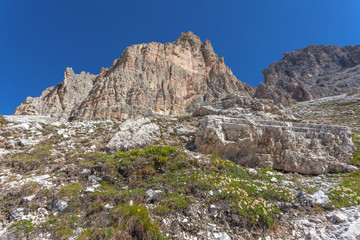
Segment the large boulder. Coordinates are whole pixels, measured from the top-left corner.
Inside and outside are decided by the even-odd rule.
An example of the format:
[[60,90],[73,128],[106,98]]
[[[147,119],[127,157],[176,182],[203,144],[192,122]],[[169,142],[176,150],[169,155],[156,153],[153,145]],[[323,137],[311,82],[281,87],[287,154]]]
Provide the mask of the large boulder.
[[138,148],[151,144],[155,141],[160,139],[161,135],[160,129],[158,125],[151,122],[150,118],[141,118],[134,120],[128,120],[124,122],[120,125],[119,130],[109,142],[106,147],[109,152],[126,151],[131,149]]
[[205,117],[202,121],[199,128],[196,139],[196,143],[197,149],[201,152],[216,154],[242,165],[252,167],[256,166],[296,172],[306,174],[322,174],[330,172],[345,170],[348,161],[355,149],[351,139],[351,132],[348,127],[323,125],[314,125],[288,122],[266,121],[251,121],[244,119],[233,118],[222,116],[210,116]]

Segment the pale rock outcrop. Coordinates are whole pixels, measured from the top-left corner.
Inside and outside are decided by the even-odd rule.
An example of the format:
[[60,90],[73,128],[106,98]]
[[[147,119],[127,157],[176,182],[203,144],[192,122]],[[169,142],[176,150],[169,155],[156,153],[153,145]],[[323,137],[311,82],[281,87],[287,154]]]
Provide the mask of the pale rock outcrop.
[[303,124],[287,122],[265,121],[251,121],[243,119],[224,117],[226,116],[206,116],[200,124],[196,139],[196,146],[200,152],[211,153],[217,154],[236,163],[252,167],[256,166],[296,172],[306,174],[322,174],[330,172],[345,170],[347,163],[355,149],[351,139],[351,132],[348,127],[336,126]]
[[199,108],[194,111],[192,115],[194,116],[219,115],[230,116],[252,120],[286,120],[288,121],[295,120],[295,117],[285,112],[283,107],[281,104],[275,105],[272,100],[264,99],[258,99],[249,97],[234,95],[236,94],[230,94],[225,97],[221,99],[216,99],[209,103],[205,104]]
[[280,61],[273,63],[263,71],[265,85],[261,82],[254,95],[256,98],[273,99],[276,103],[280,102],[286,105],[293,104],[300,101],[306,101],[319,98],[338,95],[346,93],[350,88],[360,88],[360,45],[340,47],[338,46],[312,45],[302,49],[296,50],[292,52],[285,53]]
[[106,147],[108,151],[113,152],[122,151],[126,151],[131,149],[138,148],[151,144],[155,141],[160,139],[161,135],[160,129],[158,125],[154,123],[153,124],[149,118],[139,118],[141,119],[131,120],[131,119],[124,122],[120,125],[119,130],[109,142]]
[[64,74],[63,82],[53,87],[50,87],[43,91],[40,97],[33,98],[29,96],[20,106],[15,109],[14,115],[43,115],[53,117],[60,120],[68,120],[70,113],[76,106],[82,102],[87,95],[91,89],[96,76],[89,73],[82,72],[79,74],[75,74],[71,68],[67,68]]

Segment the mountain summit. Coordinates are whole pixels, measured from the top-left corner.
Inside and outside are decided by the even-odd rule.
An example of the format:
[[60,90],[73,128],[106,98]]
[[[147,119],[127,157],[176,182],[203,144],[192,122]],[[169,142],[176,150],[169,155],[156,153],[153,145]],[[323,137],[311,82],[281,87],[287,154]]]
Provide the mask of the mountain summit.
[[99,75],[93,75],[83,72],[79,74],[74,74],[71,68],[66,69],[65,75],[62,84],[46,89],[39,98],[27,98],[15,111],[14,115],[49,115],[53,117],[78,121],[87,120],[121,120],[156,114],[174,115],[191,112],[203,104],[225,96],[230,93],[246,96],[250,96],[255,92],[255,88],[239,81],[225,64],[223,58],[216,55],[209,40],[201,41],[199,37],[190,32],[184,33],[174,42],[165,44],[153,42],[145,44],[133,45],[127,48],[109,69],[102,69]]

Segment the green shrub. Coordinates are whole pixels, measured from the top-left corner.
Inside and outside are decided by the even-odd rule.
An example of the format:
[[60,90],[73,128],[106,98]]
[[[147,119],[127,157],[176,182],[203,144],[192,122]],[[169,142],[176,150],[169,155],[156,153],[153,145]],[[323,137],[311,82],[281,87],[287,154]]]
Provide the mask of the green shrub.
[[144,205],[140,204],[128,205],[130,204],[123,204],[125,205],[120,205],[115,208],[112,212],[112,216],[119,219],[118,225],[120,229],[127,232],[131,236],[136,239],[158,239],[162,237],[159,226],[155,223],[153,223],[150,217],[147,209]]
[[61,197],[75,197],[79,195],[83,192],[83,190],[80,184],[76,183],[71,183],[71,184],[61,187],[59,193]]
[[172,192],[174,193],[168,193],[167,196],[162,199],[160,205],[159,205],[155,208],[155,212],[159,213],[157,214],[162,214],[174,211],[184,210],[188,208],[190,204],[194,202],[193,198],[190,197],[176,192]]

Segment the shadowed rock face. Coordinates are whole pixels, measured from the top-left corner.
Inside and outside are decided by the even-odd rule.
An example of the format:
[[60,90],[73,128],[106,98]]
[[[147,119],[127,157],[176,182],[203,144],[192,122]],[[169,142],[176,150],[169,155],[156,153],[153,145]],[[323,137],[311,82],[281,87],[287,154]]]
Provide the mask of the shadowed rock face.
[[[230,93],[246,96],[252,96],[256,89],[239,81],[225,64],[223,58],[219,58],[213,51],[210,41],[203,42],[191,32],[182,33],[179,39],[172,43],[153,43],[135,45],[128,47],[109,69],[103,69],[96,78],[90,75],[95,84],[89,84],[90,88],[86,87],[76,101],[71,100],[75,104],[63,106],[61,100],[70,101],[64,92],[59,92],[59,88],[66,86],[64,82],[58,86],[46,90],[40,98],[28,99],[21,106],[16,109],[15,114],[36,114],[40,111],[42,115],[46,115],[61,112],[63,118],[69,118],[76,121],[89,120],[102,120],[106,119],[121,120],[141,117],[156,114],[175,115],[181,113],[190,113],[204,103],[209,102],[216,98],[221,98]],[[42,109],[52,108],[47,111]],[[52,91],[57,91],[53,95]],[[61,108],[66,110],[57,110]]]
[[307,174],[322,174],[330,172],[341,171],[345,169],[348,161],[355,149],[351,139],[351,132],[348,127],[321,125],[315,125],[285,122],[267,121],[252,121],[222,116],[206,116],[202,121],[199,128],[196,139],[196,145],[199,151],[207,153],[217,154],[225,158],[233,160],[236,163],[252,167],[256,166],[261,167],[270,168]]
[[313,45],[306,48],[284,54],[282,59],[278,62],[272,63],[268,68],[263,71],[265,85],[261,82],[254,96],[255,98],[273,99],[276,103],[280,102],[286,105],[289,105],[301,101],[303,101],[346,93],[349,88],[360,88],[360,45],[343,47],[319,45]]

